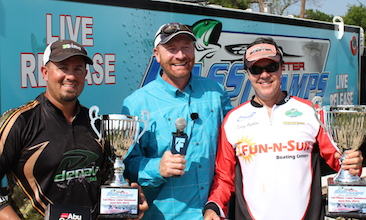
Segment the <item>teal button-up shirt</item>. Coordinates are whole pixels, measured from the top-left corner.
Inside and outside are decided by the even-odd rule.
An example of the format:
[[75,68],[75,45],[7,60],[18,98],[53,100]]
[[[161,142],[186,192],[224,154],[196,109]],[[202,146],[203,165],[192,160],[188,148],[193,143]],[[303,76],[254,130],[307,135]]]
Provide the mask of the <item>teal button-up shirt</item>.
[[[150,208],[145,214],[144,219],[158,220],[179,219],[186,220],[203,219],[202,212],[208,196],[213,177],[218,138],[218,130],[225,115],[232,107],[227,93],[222,85],[208,78],[192,75],[190,80],[184,91],[180,90],[166,82],[158,74],[157,79],[136,91],[124,100],[122,114],[141,116],[141,111],[147,109],[150,113],[150,119],[146,131],[138,143],[131,147],[128,155],[124,161],[126,166],[125,174],[128,179],[136,181],[142,186]],[[188,136],[189,142],[185,158],[187,161],[184,176],[164,178],[159,174],[159,164],[164,153],[171,149],[172,132],[176,132],[175,120],[181,117],[186,119],[187,125],[184,131]],[[198,113],[198,119],[191,119],[191,113]]]

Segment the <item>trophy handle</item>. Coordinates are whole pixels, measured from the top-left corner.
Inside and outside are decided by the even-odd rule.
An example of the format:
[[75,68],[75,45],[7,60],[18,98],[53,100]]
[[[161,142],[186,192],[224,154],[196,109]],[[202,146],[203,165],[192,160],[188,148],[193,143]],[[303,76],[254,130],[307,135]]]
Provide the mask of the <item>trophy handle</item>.
[[139,139],[140,139],[147,129],[148,123],[150,119],[150,114],[148,110],[145,109],[141,111],[141,122],[145,123],[144,124],[144,127],[140,134],[138,135],[137,139],[137,143],[139,143]]
[[[100,120],[101,120],[101,116],[98,115],[99,111],[99,107],[94,105],[95,106],[91,106],[89,110],[89,116],[91,120],[90,123],[92,127],[92,128],[97,135],[98,137],[98,141],[101,141],[102,137],[100,130],[99,132],[95,125],[95,121],[99,119]],[[94,113],[96,114],[93,114]]]
[[[312,108],[314,109],[314,113],[317,120],[323,128],[326,133],[327,129],[325,125],[321,122],[320,117],[318,113],[320,111],[323,109],[322,104],[322,97],[318,96],[315,96],[312,100]],[[319,107],[317,109],[317,103]]]

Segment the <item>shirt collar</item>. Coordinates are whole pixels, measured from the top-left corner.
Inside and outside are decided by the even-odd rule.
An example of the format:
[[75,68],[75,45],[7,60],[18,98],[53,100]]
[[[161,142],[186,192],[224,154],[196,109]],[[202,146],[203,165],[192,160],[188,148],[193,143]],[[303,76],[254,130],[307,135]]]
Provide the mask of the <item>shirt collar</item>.
[[161,73],[157,75],[156,80],[158,83],[160,88],[169,94],[175,97],[180,93],[184,93],[186,92],[193,91],[194,85],[194,80],[195,76],[191,74],[190,80],[189,81],[184,91],[182,91],[165,81],[161,76],[162,72]]
[[[282,105],[286,103],[290,100],[291,96],[289,95],[288,95],[287,91],[282,91],[285,95],[284,99],[283,99],[277,103],[275,104],[278,105]],[[254,100],[255,95],[253,95],[251,101],[250,101],[252,105],[252,106],[257,107],[262,107],[264,106],[259,103],[255,101]]]
[[[52,110],[61,116],[64,117],[64,116],[61,110],[54,105],[45,95],[45,92],[43,92],[35,99],[41,102],[41,103],[45,103],[48,107],[50,109],[54,109]],[[75,116],[80,112],[80,110],[81,106],[79,101],[77,98],[75,109],[76,107]]]

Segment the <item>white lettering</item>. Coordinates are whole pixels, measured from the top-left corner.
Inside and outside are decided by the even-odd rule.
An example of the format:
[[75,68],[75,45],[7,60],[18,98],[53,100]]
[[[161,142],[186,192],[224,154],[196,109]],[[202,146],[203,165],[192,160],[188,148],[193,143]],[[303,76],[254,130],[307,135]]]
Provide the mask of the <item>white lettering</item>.
[[114,73],[115,71],[115,64],[116,58],[115,54],[106,54],[105,57],[105,84],[114,84],[116,83],[116,79],[115,75],[111,75],[110,73]]
[[109,73],[114,73],[115,71],[115,66],[114,61],[115,63],[116,58],[115,54],[106,54],[104,58],[104,60],[102,54],[95,54],[93,58],[93,64],[94,72],[88,72],[91,73],[87,75],[86,80],[88,85],[93,85],[91,84],[100,85],[104,82],[106,84],[116,84],[116,76]]
[[[72,17],[70,15],[66,15],[65,18],[66,18],[66,22],[68,30],[70,37],[71,40],[78,41],[78,37],[80,28],[80,23],[81,18],[80,16],[76,16],[74,26],[72,22]],[[60,28],[60,32],[65,30],[66,29],[61,30]]]
[[104,77],[104,73],[103,66],[102,66],[104,63],[103,58],[101,54],[95,54],[95,55],[93,58],[93,65],[94,71],[92,74],[90,71],[90,76],[87,76],[87,79],[88,85],[92,85],[93,83],[93,82],[97,85],[98,85],[102,84]]
[[82,35],[82,44],[85,46],[93,46],[94,44],[94,39],[92,38],[91,37],[93,33],[93,27],[92,29],[93,22],[93,18],[91,17],[82,17],[82,25],[81,29],[83,34]]
[[347,91],[349,92],[344,92],[334,93],[330,94],[330,105],[352,105],[354,100],[354,92],[352,91]]
[[337,90],[342,89],[347,89],[348,87],[348,74],[337,74],[336,77],[336,88]]
[[30,53],[23,53],[22,52],[20,61],[21,71],[21,87],[24,88],[28,88],[28,78],[29,80],[30,86],[33,88],[37,87],[37,83],[34,71],[35,71],[37,65],[36,64],[36,60],[34,55]]
[[58,36],[53,36],[52,33],[52,14],[46,14],[46,41],[47,45],[57,40],[58,38]]
[[91,37],[93,33],[93,18],[91,17],[76,16],[73,23],[71,15],[59,15],[59,21],[54,23],[59,24],[59,35],[54,35],[53,31],[54,31],[53,27],[52,14],[46,14],[46,41],[47,45],[53,42],[58,39],[70,39],[79,42],[78,39],[80,39],[83,46],[94,46],[94,39]]

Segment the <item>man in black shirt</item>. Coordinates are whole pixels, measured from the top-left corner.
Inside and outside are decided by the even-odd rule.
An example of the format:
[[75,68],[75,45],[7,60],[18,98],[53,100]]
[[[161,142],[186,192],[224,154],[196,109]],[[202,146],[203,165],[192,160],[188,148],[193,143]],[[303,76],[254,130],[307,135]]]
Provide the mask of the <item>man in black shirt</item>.
[[[49,45],[45,50],[43,60],[45,65],[40,68],[47,85],[46,91],[38,96],[35,100],[5,113],[0,122],[0,177],[7,175],[9,183],[9,196],[3,196],[0,200],[0,219],[44,219],[45,211],[48,204],[64,204],[90,207],[95,220],[98,213],[99,189],[101,182],[101,171],[105,162],[104,151],[90,125],[88,109],[79,103],[78,98],[83,90],[87,72],[86,65],[93,63],[84,47],[76,42],[69,40],[59,40]],[[142,211],[147,208],[147,202],[139,206]]]

